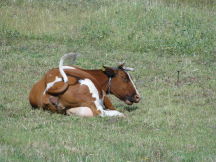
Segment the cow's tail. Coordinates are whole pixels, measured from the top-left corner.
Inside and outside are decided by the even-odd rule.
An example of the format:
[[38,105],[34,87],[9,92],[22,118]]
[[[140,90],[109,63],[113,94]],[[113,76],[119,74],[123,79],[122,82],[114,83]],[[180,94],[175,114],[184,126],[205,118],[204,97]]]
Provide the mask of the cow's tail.
[[72,58],[72,65],[74,63],[76,59],[79,54],[75,53],[67,53],[69,54],[65,54],[65,55],[61,57],[59,64],[59,70],[61,75],[62,75],[64,82],[67,82],[68,80],[68,78],[63,69],[63,64],[65,60],[70,58],[71,60]]

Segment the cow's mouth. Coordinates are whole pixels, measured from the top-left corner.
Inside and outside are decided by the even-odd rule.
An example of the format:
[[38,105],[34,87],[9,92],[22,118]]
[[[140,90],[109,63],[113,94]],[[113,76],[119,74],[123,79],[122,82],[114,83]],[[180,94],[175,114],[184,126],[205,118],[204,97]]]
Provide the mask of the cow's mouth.
[[128,105],[132,105],[133,103],[133,102],[127,99],[123,101]]

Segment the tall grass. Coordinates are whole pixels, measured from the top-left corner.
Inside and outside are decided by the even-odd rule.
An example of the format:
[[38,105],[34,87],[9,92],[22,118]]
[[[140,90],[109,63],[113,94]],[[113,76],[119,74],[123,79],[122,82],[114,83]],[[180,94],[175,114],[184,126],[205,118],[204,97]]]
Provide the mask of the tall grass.
[[39,38],[44,37],[50,40],[54,40],[67,41],[80,46],[90,45],[96,48],[100,48],[107,51],[120,50],[134,52],[144,52],[155,51],[161,54],[182,55],[197,55],[202,54],[206,55],[214,51],[214,47],[216,38],[215,27],[215,14],[214,10],[202,9],[185,6],[180,8],[177,6],[168,7],[162,3],[146,1],[120,2],[118,1],[110,2],[111,6],[107,1],[98,2],[84,1],[79,2],[75,1],[64,1],[64,3],[60,3],[56,1],[51,2],[47,1],[42,3],[35,1],[24,3],[26,1],[16,1],[9,6],[4,7],[1,11],[1,24],[8,29],[12,28],[18,33],[27,36]]
[[184,6],[188,6],[202,8],[206,8],[211,9],[212,6],[214,10],[216,3],[214,0],[161,0],[164,2],[168,5],[173,5]]

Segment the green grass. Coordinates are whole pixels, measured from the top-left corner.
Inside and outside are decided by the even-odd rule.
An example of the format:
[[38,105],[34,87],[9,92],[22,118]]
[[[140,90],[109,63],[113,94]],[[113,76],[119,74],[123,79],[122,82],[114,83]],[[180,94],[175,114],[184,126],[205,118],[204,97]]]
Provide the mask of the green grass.
[[[216,4],[213,0],[202,1],[188,0],[180,1],[160,0],[156,1],[146,0],[123,1],[107,0],[55,0],[35,1],[19,0],[11,1],[0,1],[0,90],[0,161],[204,161],[216,161],[216,80],[215,76],[216,70]],[[111,97],[114,104],[119,110],[126,114],[127,118],[83,118],[53,114],[40,110],[32,110],[28,102],[28,94],[33,84],[41,78],[43,74],[51,68],[58,66],[59,58],[66,52],[78,52],[82,54],[78,59],[76,64],[85,68],[100,68],[104,65],[116,66],[118,62],[126,60],[127,65],[136,69],[132,74],[142,98],[141,102],[132,106],[128,106],[115,98]],[[179,81],[177,84],[177,71],[180,71]]]

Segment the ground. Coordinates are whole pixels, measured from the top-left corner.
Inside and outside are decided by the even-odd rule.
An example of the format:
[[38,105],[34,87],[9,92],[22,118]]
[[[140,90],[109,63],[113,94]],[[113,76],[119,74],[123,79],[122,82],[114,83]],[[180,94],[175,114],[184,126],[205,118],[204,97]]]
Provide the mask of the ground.
[[[147,0],[122,1],[108,0],[53,0],[37,1],[17,0],[11,1],[0,1],[0,75],[0,138],[0,161],[148,161],[216,161],[216,76],[216,3],[212,0],[200,1],[190,0],[179,1],[159,0],[155,1]],[[90,69],[100,69],[103,65],[116,66],[119,62],[126,61],[127,66],[135,68],[131,74],[142,97],[141,102],[132,106],[128,106],[114,97],[110,97],[118,110],[126,114],[127,118],[83,118],[54,114],[44,111],[31,109],[28,100],[28,94],[33,84],[38,80],[50,69],[58,66],[59,60],[62,55],[69,52],[78,52],[82,55],[77,59],[76,65]]]

